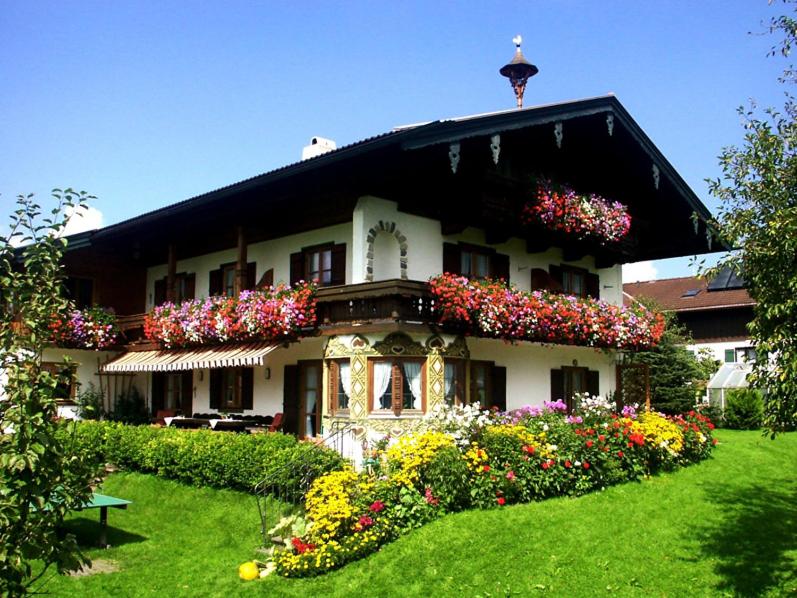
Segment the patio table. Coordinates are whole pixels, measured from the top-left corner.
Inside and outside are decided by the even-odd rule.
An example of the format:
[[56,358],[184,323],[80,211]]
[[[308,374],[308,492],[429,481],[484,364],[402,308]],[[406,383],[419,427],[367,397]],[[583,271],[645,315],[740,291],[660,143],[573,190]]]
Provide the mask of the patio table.
[[107,547],[107,528],[108,508],[127,509],[127,507],[132,501],[102,494],[94,493],[90,502],[83,506],[81,510],[100,508],[100,535],[99,542],[101,547]]

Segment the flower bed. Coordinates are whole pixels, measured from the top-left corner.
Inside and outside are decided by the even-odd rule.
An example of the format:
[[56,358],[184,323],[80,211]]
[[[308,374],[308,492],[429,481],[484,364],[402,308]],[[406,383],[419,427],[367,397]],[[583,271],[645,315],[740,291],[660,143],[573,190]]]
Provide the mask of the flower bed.
[[612,202],[596,194],[580,194],[568,186],[562,185],[555,186],[548,179],[537,184],[534,200],[527,203],[523,208],[522,219],[526,224],[539,223],[551,230],[564,232],[575,236],[580,239],[594,239],[601,243],[613,243],[619,241],[628,234],[631,224],[631,218],[625,205],[618,202]]
[[165,303],[153,309],[145,318],[144,327],[145,336],[167,348],[186,347],[227,342],[256,340],[271,341],[291,340],[300,336],[302,329],[315,326],[316,321],[315,290],[313,285],[302,283],[294,287],[282,285],[265,290],[244,291],[237,297],[212,297],[183,302],[179,304]]
[[54,317],[49,324],[52,341],[60,347],[96,350],[104,349],[114,345],[118,341],[119,333],[115,315],[98,307],[92,307],[83,310],[73,309],[68,310],[65,315]]
[[293,518],[285,542],[271,550],[269,563],[262,563],[264,574],[273,571],[289,577],[311,576],[329,571],[371,553],[390,540],[444,514],[470,508],[497,508],[561,495],[578,495],[707,458],[714,444],[710,420],[694,412],[675,418],[647,412],[637,418],[633,409],[626,409],[626,415],[611,413],[605,400],[587,399],[579,413],[566,416],[563,402],[548,403],[542,408],[531,407],[504,414],[483,414],[472,408],[443,408],[427,416],[417,432],[402,437],[385,448],[381,442],[371,472],[337,471],[317,478],[307,495],[305,519],[298,526]]
[[639,305],[621,307],[602,301],[540,291],[528,292],[519,291],[499,281],[472,281],[467,278],[446,273],[428,281],[434,300],[434,309],[439,323],[474,335],[511,341],[520,340],[559,344],[621,349],[649,349],[658,343],[664,331],[664,317]]

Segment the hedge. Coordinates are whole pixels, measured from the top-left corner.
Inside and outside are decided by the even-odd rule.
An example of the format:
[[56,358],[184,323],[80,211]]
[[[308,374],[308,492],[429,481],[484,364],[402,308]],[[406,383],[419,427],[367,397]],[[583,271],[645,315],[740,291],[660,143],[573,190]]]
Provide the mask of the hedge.
[[271,491],[286,498],[298,498],[302,487],[320,475],[343,468],[344,459],[334,450],[297,440],[292,436],[280,433],[244,434],[131,425],[106,421],[83,421],[78,423],[73,437],[64,436],[64,441],[71,445],[75,454],[102,463],[111,463],[121,468],[149,473],[200,487],[208,486],[253,491],[256,484],[268,477],[274,480]]

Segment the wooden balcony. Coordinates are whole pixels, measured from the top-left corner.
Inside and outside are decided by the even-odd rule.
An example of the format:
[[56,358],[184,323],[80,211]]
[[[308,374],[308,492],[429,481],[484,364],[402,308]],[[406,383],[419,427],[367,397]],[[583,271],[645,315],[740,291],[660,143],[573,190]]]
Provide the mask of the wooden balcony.
[[433,301],[425,282],[395,279],[391,280],[318,289],[317,294],[317,316],[319,326],[322,330],[357,325],[395,323],[421,325],[429,323],[433,320],[432,313]]

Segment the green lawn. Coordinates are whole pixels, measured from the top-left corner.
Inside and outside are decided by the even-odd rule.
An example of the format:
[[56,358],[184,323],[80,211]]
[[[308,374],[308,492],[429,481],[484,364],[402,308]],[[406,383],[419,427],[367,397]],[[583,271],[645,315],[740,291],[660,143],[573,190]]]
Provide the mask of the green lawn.
[[[369,558],[326,576],[307,580],[272,579],[242,583],[236,576],[237,565],[255,555],[259,521],[254,497],[234,492],[196,489],[144,475],[118,473],[107,480],[103,492],[135,501],[128,511],[111,511],[109,541],[114,548],[90,551],[92,558],[114,561],[120,571],[77,578],[52,577],[42,589],[58,596],[230,596],[258,594],[272,596],[592,596],[599,594],[634,596],[727,596],[797,595],[797,432],[772,441],[755,432],[718,431],[719,445],[710,461],[640,483],[628,484],[578,499],[557,499],[535,504],[449,516],[403,538]],[[97,535],[96,511],[75,516],[71,526],[86,540]]]

